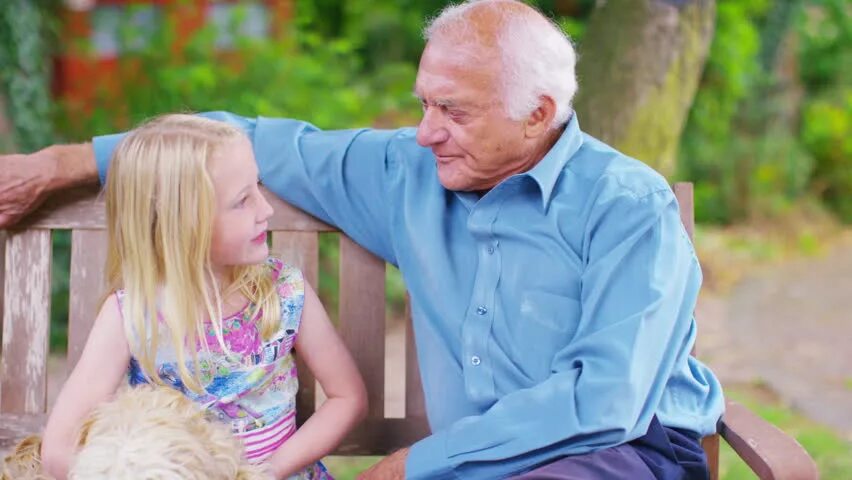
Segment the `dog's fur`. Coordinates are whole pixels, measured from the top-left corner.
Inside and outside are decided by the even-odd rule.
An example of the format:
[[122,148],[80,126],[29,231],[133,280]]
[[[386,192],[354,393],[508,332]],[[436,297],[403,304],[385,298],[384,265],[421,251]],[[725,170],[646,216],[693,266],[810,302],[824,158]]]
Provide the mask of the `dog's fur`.
[[[206,418],[204,412],[188,398],[170,388],[140,386],[120,392],[114,400],[101,405],[92,412],[82,426],[78,441],[78,448],[68,476],[68,480],[144,479],[155,480],[201,479],[220,480],[265,480],[273,478],[259,466],[251,464],[244,458],[242,445],[230,432],[226,426]],[[0,480],[41,480],[50,478],[41,473],[39,437],[27,437],[4,462]]]

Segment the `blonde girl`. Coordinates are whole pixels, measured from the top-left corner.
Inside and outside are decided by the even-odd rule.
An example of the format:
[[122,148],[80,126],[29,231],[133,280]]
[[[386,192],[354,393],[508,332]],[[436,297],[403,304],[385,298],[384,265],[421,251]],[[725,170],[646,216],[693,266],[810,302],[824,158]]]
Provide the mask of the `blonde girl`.
[[[331,479],[318,459],[331,452],[366,412],[366,394],[362,379],[311,286],[304,282],[301,271],[269,256],[265,233],[272,209],[259,190],[258,171],[249,139],[239,130],[223,123],[187,115],[166,115],[143,125],[128,134],[115,152],[106,183],[106,202],[109,242],[107,266],[108,292],[80,359],[60,393],[46,427],[42,452],[44,468],[58,479],[65,478],[70,468],[76,432],[88,411],[111,396],[121,384],[157,383],[179,390],[227,425],[243,441],[248,459],[265,463],[275,478]],[[295,396],[298,389],[293,353],[294,347],[329,398],[297,431],[295,427]],[[116,445],[110,457],[121,459],[121,445]]]

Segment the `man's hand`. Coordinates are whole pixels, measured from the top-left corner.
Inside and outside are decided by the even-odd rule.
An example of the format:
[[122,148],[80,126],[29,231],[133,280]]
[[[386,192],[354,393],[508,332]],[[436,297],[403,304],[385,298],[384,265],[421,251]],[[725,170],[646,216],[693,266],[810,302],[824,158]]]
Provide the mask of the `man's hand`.
[[14,154],[8,155],[0,155],[0,228],[8,228],[40,205],[51,191],[97,182],[97,173],[93,151],[90,144],[66,145],[50,147],[29,155]]
[[395,452],[359,475],[357,480],[403,480],[405,477],[405,465],[409,449],[405,448]]
[[37,153],[32,155],[21,155],[17,154],[0,156],[0,228],[5,228],[17,222],[26,214],[40,205],[47,196],[51,180],[55,174],[56,162],[45,156],[41,156]]

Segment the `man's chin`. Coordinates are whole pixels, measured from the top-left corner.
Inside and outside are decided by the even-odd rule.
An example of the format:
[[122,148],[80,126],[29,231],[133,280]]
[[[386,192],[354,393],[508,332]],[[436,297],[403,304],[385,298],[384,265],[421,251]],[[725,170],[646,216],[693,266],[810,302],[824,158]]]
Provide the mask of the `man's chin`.
[[451,191],[465,191],[469,189],[469,187],[465,181],[457,176],[453,175],[449,172],[443,172],[440,166],[438,170],[438,175],[439,181],[444,188]]

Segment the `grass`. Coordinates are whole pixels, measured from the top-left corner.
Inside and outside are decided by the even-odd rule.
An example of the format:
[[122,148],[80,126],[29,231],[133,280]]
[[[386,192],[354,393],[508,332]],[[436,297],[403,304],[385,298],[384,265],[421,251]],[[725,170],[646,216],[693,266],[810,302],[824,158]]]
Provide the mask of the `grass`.
[[324,459],[323,462],[329,470],[336,480],[354,480],[357,475],[379,461],[382,457],[377,456],[357,457],[329,456]]

